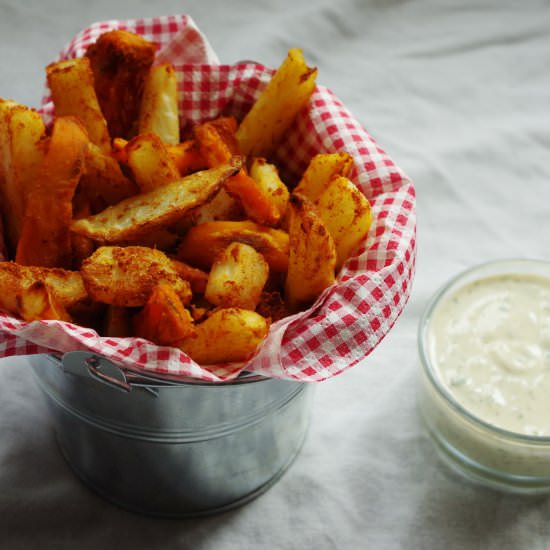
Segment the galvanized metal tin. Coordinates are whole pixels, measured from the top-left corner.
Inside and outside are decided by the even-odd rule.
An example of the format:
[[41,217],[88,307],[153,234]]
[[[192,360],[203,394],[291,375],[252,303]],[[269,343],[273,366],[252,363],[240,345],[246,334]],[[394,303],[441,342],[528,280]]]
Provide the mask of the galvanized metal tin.
[[133,375],[105,360],[86,352],[73,352],[61,358],[41,355],[31,359],[36,380],[46,396],[62,453],[76,474],[90,487],[108,499],[130,510],[151,515],[182,517],[211,514],[240,505],[267,490],[285,471],[299,452],[307,431],[312,385],[248,375],[229,383],[213,384],[189,380],[183,383]]

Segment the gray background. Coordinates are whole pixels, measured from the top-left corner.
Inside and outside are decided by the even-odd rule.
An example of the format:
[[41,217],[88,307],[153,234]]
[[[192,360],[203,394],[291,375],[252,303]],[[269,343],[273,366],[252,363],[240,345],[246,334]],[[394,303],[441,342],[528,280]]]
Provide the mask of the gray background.
[[24,359],[0,360],[0,548],[198,548],[203,549],[294,548],[444,548],[525,549],[550,547],[550,501],[546,498],[521,498],[473,486],[451,473],[438,461],[416,413],[417,366],[415,329],[429,296],[452,275],[479,262],[502,257],[549,258],[550,210],[550,3],[542,2],[328,0],[158,2],[122,1],[0,0],[0,95],[35,106],[40,102],[45,66],[77,31],[97,20],[177,13],[190,13],[225,63],[251,58],[276,67],[291,46],[302,46],[309,61],[319,67],[319,82],[331,88],[415,182],[418,195],[418,268],[411,300],[392,332],[363,364],[317,387],[310,433],[300,457],[272,490],[243,508],[212,518],[189,521],[159,520],[132,515],[101,500],[74,478],[58,452],[50,422]]

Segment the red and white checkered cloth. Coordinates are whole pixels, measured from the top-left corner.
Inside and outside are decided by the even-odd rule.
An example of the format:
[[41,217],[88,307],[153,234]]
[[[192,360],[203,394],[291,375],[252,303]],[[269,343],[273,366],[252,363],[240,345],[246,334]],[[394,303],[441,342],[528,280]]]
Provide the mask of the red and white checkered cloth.
[[[253,358],[245,364],[222,365],[205,368],[198,365],[178,349],[157,346],[138,338],[121,339],[100,337],[92,330],[57,321],[25,323],[0,312],[0,357],[21,354],[91,350],[130,370],[183,378],[189,376],[211,381],[230,380],[245,370],[271,377],[304,381],[321,381],[348,369],[370,353],[388,332],[402,311],[410,294],[415,262],[415,191],[412,183],[330,90],[318,85],[307,107],[300,114],[276,155],[290,177],[298,178],[315,153],[345,151],[353,156],[355,166],[350,177],[372,203],[373,223],[366,239],[342,268],[336,284],[327,289],[310,309],[274,323],[267,337]],[[103,32],[117,28],[130,30],[158,43],[157,61],[174,63],[178,76],[180,107],[184,123],[192,124],[224,114],[242,117],[273,74],[273,70],[256,63],[248,62],[232,65],[220,65],[208,42],[188,16],[181,15],[142,20],[100,22],[94,24],[77,35],[60,54],[60,59],[81,56],[89,45]],[[52,119],[52,106],[45,97],[43,111],[45,119]]]

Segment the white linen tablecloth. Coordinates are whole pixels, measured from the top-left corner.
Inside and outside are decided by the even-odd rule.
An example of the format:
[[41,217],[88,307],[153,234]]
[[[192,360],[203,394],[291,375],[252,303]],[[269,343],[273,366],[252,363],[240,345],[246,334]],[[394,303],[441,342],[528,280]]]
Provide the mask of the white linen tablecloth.
[[522,257],[550,259],[550,4],[541,0],[520,2],[397,0],[324,0],[159,2],[125,1],[0,0],[0,96],[38,107],[42,91],[45,66],[75,33],[94,21],[178,13],[190,13],[225,63],[251,58],[276,67],[292,45],[302,47],[309,62],[319,67],[319,82],[331,88],[415,182],[418,198],[418,266],[411,300],[393,330],[364,362],[338,377],[318,385],[309,435],[299,457],[282,479],[265,494],[243,507],[214,517],[191,520],[161,520],[131,514],[99,498],[76,479],[59,453],[49,416],[24,357],[0,360],[0,549],[190,548],[195,549],[418,549],[541,549],[550,547],[550,497],[527,498],[491,491],[466,482],[440,463],[418,417],[416,405],[418,373],[416,346],[417,323],[428,299],[441,284],[462,269],[493,258]]

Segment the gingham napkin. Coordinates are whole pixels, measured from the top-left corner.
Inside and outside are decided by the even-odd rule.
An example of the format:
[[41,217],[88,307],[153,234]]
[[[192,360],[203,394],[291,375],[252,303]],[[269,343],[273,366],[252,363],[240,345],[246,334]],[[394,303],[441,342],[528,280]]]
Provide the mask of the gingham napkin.
[[[388,332],[404,308],[410,293],[415,261],[415,191],[411,182],[329,89],[318,85],[307,107],[302,111],[277,152],[277,162],[283,165],[288,178],[298,178],[313,155],[320,152],[346,151],[353,156],[355,166],[350,177],[372,203],[373,223],[366,239],[341,270],[336,284],[326,290],[310,309],[273,323],[267,337],[253,358],[246,363],[201,367],[178,349],[158,346],[139,338],[105,338],[88,329],[59,321],[23,322],[0,312],[0,356],[83,350],[93,351],[130,370],[154,373],[171,379],[189,376],[210,381],[231,380],[244,369],[270,377],[303,381],[322,381],[351,367],[371,352]],[[273,74],[273,70],[252,62],[229,65],[220,64],[208,42],[189,16],[179,15],[143,20],[97,22],[78,34],[60,54],[59,59],[81,56],[89,45],[102,33],[115,28],[130,30],[158,43],[157,62],[173,62],[177,72],[180,107],[184,123],[192,124],[224,114],[242,117]],[[46,94],[42,111],[45,119],[51,121],[52,109]]]

